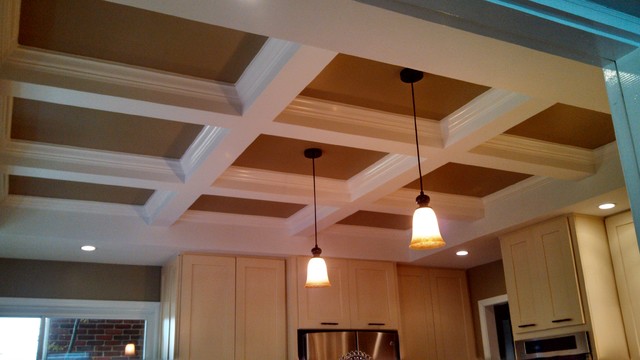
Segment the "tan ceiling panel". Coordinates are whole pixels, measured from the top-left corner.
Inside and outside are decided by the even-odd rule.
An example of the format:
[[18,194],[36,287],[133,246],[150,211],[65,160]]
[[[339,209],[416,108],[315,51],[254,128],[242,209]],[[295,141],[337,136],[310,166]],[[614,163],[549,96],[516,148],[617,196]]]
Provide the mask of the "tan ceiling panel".
[[9,175],[9,194],[13,195],[17,195],[63,199],[115,203],[129,205],[144,205],[153,193],[153,190],[118,186],[97,184],[29,177]]
[[615,141],[615,135],[611,115],[586,109],[558,103],[539,113],[505,132],[509,134],[516,135],[561,144],[590,149],[594,149]]
[[306,206],[305,205],[288,203],[238,198],[209,195],[202,195],[194,202],[189,209],[203,211],[227,213],[247,215],[263,216],[283,218],[287,218],[294,214]]
[[[519,182],[531,176],[530,175],[481,167],[454,163],[448,163],[429,173],[423,176],[423,183],[425,191],[432,191],[453,194],[477,197],[483,197],[489,195]],[[416,180],[405,186],[408,188],[419,190],[420,188],[419,180]]]
[[407,230],[411,228],[412,224],[412,216],[393,214],[365,211],[359,211],[338,222],[337,224],[362,226],[382,228],[401,230]]
[[265,42],[265,37],[242,32],[103,1],[91,0],[50,0],[44,1],[22,0],[18,43],[23,45],[82,56],[230,83],[235,83]]
[[[301,95],[406,115],[412,115],[411,87],[400,80],[401,67],[347,55],[339,54],[334,59],[303,91]],[[466,104],[479,95],[487,91],[487,87],[426,73],[423,79],[415,84],[417,116],[434,120],[440,120]]]
[[304,156],[304,149],[315,147],[320,148],[323,152],[322,156],[315,160],[317,176],[342,180],[347,180],[357,174],[384,157],[385,153],[341,146],[330,145],[268,135],[260,135],[236,160],[233,165],[237,166],[289,173],[308,175],[312,174],[312,161]]
[[11,138],[15,139],[69,146],[177,159],[181,157],[202,129],[202,125],[196,125],[102,111],[23,99],[14,98],[11,132]]

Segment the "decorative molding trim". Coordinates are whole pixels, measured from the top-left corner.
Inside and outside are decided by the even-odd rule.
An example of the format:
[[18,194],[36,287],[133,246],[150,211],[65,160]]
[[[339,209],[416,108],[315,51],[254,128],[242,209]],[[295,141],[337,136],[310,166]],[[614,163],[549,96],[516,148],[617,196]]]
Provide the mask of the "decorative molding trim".
[[572,146],[563,145],[512,135],[501,134],[470,151],[473,153],[508,158],[513,158],[517,155],[524,156],[531,159],[538,159],[540,163],[554,164],[561,163],[564,167],[568,164],[574,164],[573,168],[580,168],[591,173],[595,172],[594,166],[595,162],[593,150],[580,148]]
[[541,176],[533,176],[497,192],[489,195],[482,198],[484,204],[487,206],[492,203],[506,200],[512,197],[520,196],[524,193],[543,187],[558,180],[552,178]]
[[411,238],[411,229],[405,230],[359,226],[355,225],[335,224],[321,231],[325,235],[333,235],[343,237],[377,238],[376,239],[382,238],[389,241],[398,240],[405,240]]
[[[484,218],[484,204],[481,198],[427,191],[427,193],[431,199],[431,205],[437,213],[444,215],[449,219],[470,220],[478,220]],[[367,206],[363,210],[387,212],[404,215],[411,215],[415,209],[415,199],[419,192],[418,190],[402,188],[386,196]]]
[[75,56],[71,56],[19,46],[10,55],[5,62],[17,68],[86,81],[95,81],[115,85],[165,93],[175,96],[179,96],[204,100],[208,102],[229,105],[237,109],[241,105],[235,87],[227,84],[164,72],[144,69],[131,66]]
[[179,175],[183,182],[186,182],[202,163],[220,143],[224,138],[228,134],[229,130],[224,128],[213,126],[204,126],[204,127],[189,147],[179,162],[179,163],[171,162],[170,166],[180,165],[173,170]]
[[[286,222],[290,235],[300,235],[305,236],[304,232],[313,227],[315,220],[313,205],[309,205],[299,211],[287,219]],[[322,230],[327,226],[320,226],[324,219],[336,212],[340,208],[329,206],[317,206],[317,213],[318,231]]]
[[286,219],[270,217],[247,215],[212,212],[193,210],[188,210],[180,217],[179,221],[205,223],[212,224],[216,224],[228,226],[245,226],[267,228],[271,228],[286,229]]
[[[307,97],[299,96],[278,116],[277,121],[294,124],[301,122],[299,118],[313,119],[316,128],[319,124],[323,124],[323,128],[330,130],[326,124],[338,125],[342,128],[348,126],[358,129],[358,133],[366,133],[368,129],[384,133],[387,138],[406,139],[413,139],[415,132],[412,117],[368,109],[350,105]],[[418,118],[420,124],[419,129],[420,145],[442,148],[443,143],[440,125],[439,121],[422,118]],[[389,134],[396,134],[390,137]]]
[[416,167],[416,157],[397,154],[389,154],[377,162],[353,177],[349,179],[347,183],[352,199],[358,198],[364,194],[368,193],[374,188],[398,176],[398,174]]
[[[249,191],[256,189],[263,191],[270,188],[275,189],[281,189],[289,192],[300,190],[300,194],[304,194],[310,198],[312,197],[312,181],[310,175],[303,175],[275,172],[271,171],[231,166],[217,179],[213,185],[216,188],[224,188],[243,189]],[[325,204],[342,204],[350,200],[347,182],[328,178],[316,177],[316,189],[318,194],[318,198]]]
[[156,217],[164,207],[167,204],[173,199],[176,194],[176,191],[166,191],[156,190],[148,200],[145,205],[139,208],[140,212],[140,216],[144,219],[147,224],[152,224]]
[[9,195],[2,204],[4,206],[36,209],[40,210],[98,214],[112,216],[132,216],[139,217],[142,211],[141,206],[128,205],[111,203],[76,200],[60,199],[38,197],[15,195]]
[[[45,169],[63,173],[82,173],[89,175],[83,181],[127,185],[121,181],[106,180],[120,178],[132,178],[150,181],[147,188],[172,188],[180,183],[172,169],[178,167],[177,160],[173,160],[144,156],[123,154],[112,152],[81,149],[62,146],[40,144],[23,141],[11,141],[2,150],[0,157],[11,158],[2,162],[6,168],[19,166],[24,168]],[[95,180],[102,177],[101,181]]]
[[292,42],[273,38],[269,38],[244,72],[236,84],[236,88],[241,104],[241,112],[244,113],[253,103],[267,86],[278,74],[282,68],[300,48],[299,44]]
[[469,134],[478,129],[481,128],[502,114],[518,106],[527,101],[529,97],[524,95],[505,90],[497,89],[493,88],[480,95],[441,121],[442,133],[445,139],[445,147],[451,145],[464,138]]

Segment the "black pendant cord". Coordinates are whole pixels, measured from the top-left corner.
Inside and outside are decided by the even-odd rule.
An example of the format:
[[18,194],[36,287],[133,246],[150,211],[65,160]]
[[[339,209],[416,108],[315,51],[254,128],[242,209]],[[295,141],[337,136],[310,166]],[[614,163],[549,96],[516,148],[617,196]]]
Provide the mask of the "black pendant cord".
[[316,206],[317,208],[316,201],[316,185],[315,164],[315,158],[313,158],[312,161],[312,167],[313,187],[313,192],[314,198],[313,196],[314,204],[314,226],[315,244],[315,248],[318,248],[317,237],[317,213]]
[[415,83],[411,82],[411,86],[412,102],[413,109],[414,127],[415,133],[416,151],[418,159],[419,180],[420,184],[420,195],[424,195],[423,186],[423,181],[421,171],[421,165],[419,148],[418,139],[418,134],[417,121],[416,110],[414,90],[414,84]]

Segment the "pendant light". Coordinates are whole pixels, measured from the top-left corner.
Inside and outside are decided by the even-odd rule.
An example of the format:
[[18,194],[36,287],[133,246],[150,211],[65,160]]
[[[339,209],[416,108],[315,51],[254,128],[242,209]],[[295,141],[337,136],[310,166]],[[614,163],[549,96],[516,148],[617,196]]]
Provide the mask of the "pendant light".
[[329,281],[326,264],[323,258],[319,257],[322,251],[318,246],[317,237],[317,221],[316,188],[315,159],[320,157],[322,154],[322,150],[317,148],[310,148],[303,151],[306,158],[312,159],[313,194],[314,206],[314,228],[315,246],[311,251],[313,256],[309,261],[307,268],[307,279],[305,285],[308,288],[327,287],[331,286]]
[[419,151],[417,121],[415,100],[414,87],[414,83],[420,81],[423,77],[423,72],[406,68],[400,72],[401,80],[405,83],[410,83],[412,100],[416,148],[418,164],[420,187],[420,193],[416,198],[416,202],[418,206],[413,215],[412,230],[412,236],[409,248],[417,250],[435,249],[446,245],[440,233],[440,232],[435,212],[429,205],[430,200],[429,196],[424,194]]

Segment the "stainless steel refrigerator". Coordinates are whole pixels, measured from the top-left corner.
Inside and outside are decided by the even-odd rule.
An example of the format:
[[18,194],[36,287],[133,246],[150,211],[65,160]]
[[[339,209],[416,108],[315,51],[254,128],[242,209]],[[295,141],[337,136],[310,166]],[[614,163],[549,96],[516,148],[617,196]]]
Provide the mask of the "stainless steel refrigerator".
[[[400,360],[398,338],[398,331],[334,331],[312,330],[300,330],[298,334],[299,356],[299,360],[338,360],[342,358],[347,358],[347,355],[354,354],[358,351],[367,355],[364,359],[383,360]],[[353,357],[357,360],[361,357]]]

